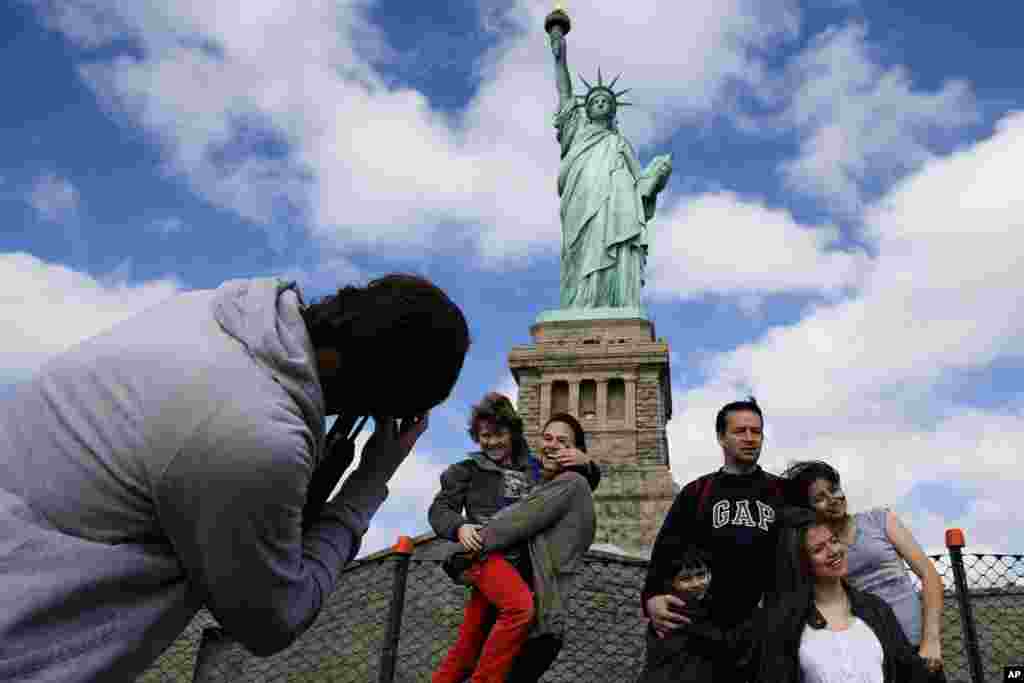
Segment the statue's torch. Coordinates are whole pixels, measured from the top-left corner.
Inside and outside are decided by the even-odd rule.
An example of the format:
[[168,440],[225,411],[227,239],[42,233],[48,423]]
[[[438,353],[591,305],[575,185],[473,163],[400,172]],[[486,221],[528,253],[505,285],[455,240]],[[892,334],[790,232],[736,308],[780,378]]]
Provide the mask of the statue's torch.
[[556,2],[555,8],[547,16],[544,23],[544,28],[549,37],[551,43],[557,43],[559,38],[567,34],[571,28],[571,23],[569,15],[562,6],[560,2]]

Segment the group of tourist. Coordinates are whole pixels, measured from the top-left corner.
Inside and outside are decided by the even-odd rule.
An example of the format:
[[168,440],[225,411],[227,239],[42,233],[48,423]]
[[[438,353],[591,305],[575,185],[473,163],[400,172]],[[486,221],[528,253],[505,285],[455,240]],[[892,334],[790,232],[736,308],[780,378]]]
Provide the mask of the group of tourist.
[[[393,274],[306,305],[294,284],[274,279],[232,280],[215,290],[181,293],[60,354],[0,404],[0,679],[37,682],[132,681],[181,633],[200,607],[206,607],[231,636],[256,655],[278,653],[310,626],[355,554],[395,472],[429,425],[428,412],[447,398],[460,372],[471,339],[462,312],[437,286],[419,277]],[[760,469],[764,414],[753,399],[724,405],[715,421],[724,466],[687,484],[676,497],[654,545],[640,603],[649,623],[643,681],[915,682],[942,676],[939,621],[943,585],[908,529],[887,509],[848,515],[838,472],[824,462],[800,462],[778,477]],[[595,538],[594,491],[602,473],[587,453],[587,434],[568,412],[549,416],[535,453],[525,441],[523,421],[508,398],[493,392],[472,408],[468,432],[479,449],[446,469],[427,517],[438,536],[450,542],[445,572],[470,589],[457,639],[433,673],[433,683],[537,681],[554,662],[571,627],[567,599],[581,560]],[[372,415],[375,428],[357,464],[332,498],[327,497],[354,460],[354,438],[365,419]],[[922,579],[923,601],[910,582],[903,561]],[[325,434],[327,416],[338,416],[334,429]]]
[[[907,529],[885,508],[849,516],[838,472],[824,461],[798,462],[776,477],[758,466],[763,440],[763,411],[752,398],[723,406],[715,420],[724,462],[722,468],[688,483],[674,500],[654,545],[640,602],[650,624],[641,683],[665,683],[681,681],[813,683],[840,681],[903,683],[943,679],[939,627],[943,588],[936,570]],[[564,633],[565,578],[595,537],[591,490],[597,487],[600,472],[586,456],[586,437],[572,415],[556,414],[545,424],[539,456],[532,458],[522,437],[522,422],[507,398],[491,393],[471,412],[470,435],[482,448],[445,472],[429,518],[438,535],[458,543],[448,562],[453,578],[473,586],[457,640],[433,674],[432,683],[537,681],[557,655]],[[922,579],[923,604],[908,575],[904,562]]]
[[[797,462],[779,477],[766,473],[757,464],[763,441],[763,413],[754,399],[724,405],[716,418],[716,431],[724,456],[723,468],[690,483],[678,494],[655,543],[643,595],[644,608],[652,621],[642,682],[677,681],[766,681],[820,683],[835,681],[891,682],[943,680],[939,628],[942,597],[941,578],[916,541],[891,511],[880,509],[849,516],[838,473],[824,462]],[[702,556],[711,579],[710,590],[703,600],[687,600],[672,590],[672,579],[694,550]],[[923,606],[904,566],[905,559],[922,581],[925,596]]]

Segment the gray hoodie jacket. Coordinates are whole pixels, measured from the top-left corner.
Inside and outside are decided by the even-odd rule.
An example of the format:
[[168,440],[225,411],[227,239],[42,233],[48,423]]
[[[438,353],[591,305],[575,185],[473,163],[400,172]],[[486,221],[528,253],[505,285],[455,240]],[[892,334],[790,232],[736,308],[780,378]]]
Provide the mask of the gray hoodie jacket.
[[[312,623],[346,563],[354,557],[371,518],[386,496],[386,482],[368,465],[355,470],[309,532],[301,532],[301,514],[311,473],[323,454],[324,402],[310,340],[300,314],[301,298],[293,283],[263,279],[227,282],[218,289],[180,294],[57,356],[0,406],[0,681],[59,682],[134,680],[180,633],[204,604],[233,637],[257,655],[269,655],[286,647]],[[394,448],[393,440],[370,448]],[[375,458],[364,451],[362,464]]]

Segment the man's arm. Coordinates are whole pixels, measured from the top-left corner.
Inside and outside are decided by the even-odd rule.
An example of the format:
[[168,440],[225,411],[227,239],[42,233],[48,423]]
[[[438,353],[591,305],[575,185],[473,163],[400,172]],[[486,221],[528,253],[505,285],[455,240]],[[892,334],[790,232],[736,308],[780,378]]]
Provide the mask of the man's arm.
[[461,463],[457,463],[450,466],[442,473],[440,478],[441,488],[434,498],[428,510],[428,520],[435,533],[440,537],[455,541],[458,541],[458,528],[470,522],[463,514],[466,502],[466,496],[472,480],[472,473],[468,466]]
[[337,496],[325,505],[318,521],[302,533],[302,512],[312,471],[312,435],[300,416],[280,404],[258,414],[245,414],[228,405],[201,428],[174,458],[156,486],[155,502],[158,516],[186,572],[187,578],[225,630],[254,654],[265,657],[288,647],[314,620],[326,599],[334,589],[341,569],[355,556],[370,520],[386,497],[388,480],[407,452],[393,436],[375,433],[364,449],[360,465],[346,480]]
[[504,508],[490,520],[481,532],[485,551],[501,550],[533,537],[561,520],[571,508],[580,495],[591,496],[585,477],[576,472],[563,472],[550,482],[538,487],[528,495],[515,503]]
[[692,482],[678,494],[665,519],[654,544],[645,582],[641,595],[641,603],[644,614],[651,619],[651,626],[660,637],[691,621],[679,612],[686,606],[680,599],[666,591],[666,586],[672,578],[674,563],[694,541],[696,529],[696,482]]

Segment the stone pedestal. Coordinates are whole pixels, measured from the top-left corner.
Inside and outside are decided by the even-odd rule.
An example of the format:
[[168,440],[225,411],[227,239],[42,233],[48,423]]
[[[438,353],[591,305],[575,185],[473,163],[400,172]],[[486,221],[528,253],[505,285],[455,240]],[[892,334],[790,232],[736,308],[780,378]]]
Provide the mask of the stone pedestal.
[[553,412],[568,412],[579,419],[587,433],[588,452],[602,468],[602,482],[595,496],[598,518],[597,543],[610,543],[632,552],[648,552],[677,491],[670,474],[665,425],[672,415],[668,343],[655,339],[653,323],[642,317],[587,319],[555,319],[542,315],[539,322],[531,327],[532,344],[512,347],[508,364],[519,386],[518,408],[531,449],[540,448],[542,425]]

